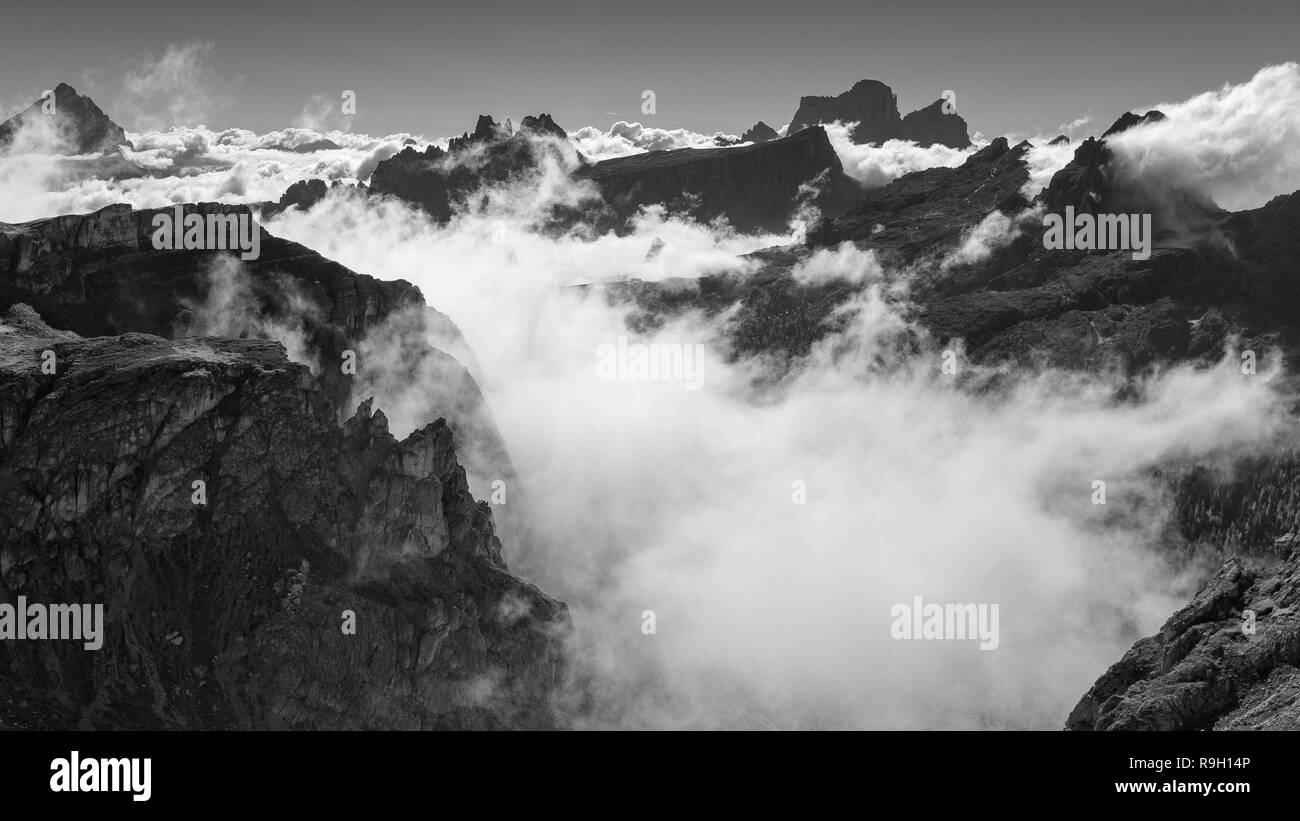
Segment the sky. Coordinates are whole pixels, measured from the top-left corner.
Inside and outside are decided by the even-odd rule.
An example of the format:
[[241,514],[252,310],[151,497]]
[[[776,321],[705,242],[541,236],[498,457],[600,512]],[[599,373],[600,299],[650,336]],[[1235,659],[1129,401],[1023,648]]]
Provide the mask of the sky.
[[[1300,58],[1300,4],[1293,1],[1224,3],[1195,0],[1081,4],[828,0],[787,3],[626,3],[573,0],[473,3],[322,0],[309,6],[282,2],[167,3],[143,0],[126,6],[89,2],[13,4],[0,31],[0,111],[10,115],[62,81],[89,95],[129,132],[181,124],[262,131],[297,125],[335,126],[343,90],[355,91],[357,115],[349,127],[370,134],[412,132],[435,138],[471,129],[478,114],[489,113],[501,120],[547,111],[569,130],[633,119],[655,127],[738,134],[760,119],[778,128],[789,122],[802,95],[840,93],[862,78],[878,79],[895,89],[902,114],[925,105],[950,88],[973,133],[1034,135],[1061,132],[1061,126],[1091,115],[1078,133],[1100,133],[1122,112],[1246,81],[1262,66]],[[655,91],[655,113],[642,113],[643,91]]]

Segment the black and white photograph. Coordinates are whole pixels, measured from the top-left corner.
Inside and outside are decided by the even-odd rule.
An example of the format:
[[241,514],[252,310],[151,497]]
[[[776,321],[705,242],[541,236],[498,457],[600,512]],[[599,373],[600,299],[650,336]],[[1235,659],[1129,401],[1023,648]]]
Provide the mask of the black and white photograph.
[[[336,748],[408,761],[461,747],[504,768],[549,749],[597,759],[681,748],[810,750],[837,733],[885,783],[901,750],[949,743],[1014,758],[1082,798],[1170,792],[1237,809],[1250,793],[1282,794],[1261,768],[1290,758],[1273,731],[1300,730],[1300,5],[1291,0],[1090,2],[597,2],[585,0],[54,3],[5,1],[0,18],[0,731],[0,754],[43,805],[90,801],[132,810],[178,792],[177,756],[190,749],[328,770]],[[939,757],[929,774],[998,790],[999,776]],[[216,791],[235,776],[207,770],[182,776]]]

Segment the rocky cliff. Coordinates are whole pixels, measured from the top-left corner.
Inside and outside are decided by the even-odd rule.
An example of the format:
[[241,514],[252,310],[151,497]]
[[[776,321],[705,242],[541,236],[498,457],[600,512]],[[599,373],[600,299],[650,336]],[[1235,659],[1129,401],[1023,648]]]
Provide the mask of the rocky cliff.
[[[446,316],[427,306],[420,290],[404,280],[385,281],[358,274],[298,244],[277,238],[259,227],[260,256],[244,262],[222,252],[201,250],[157,250],[152,245],[153,219],[158,214],[174,215],[174,209],[135,210],[120,204],[86,215],[61,216],[18,225],[0,224],[0,310],[15,303],[28,303],[53,327],[88,337],[133,332],[172,337],[203,333],[276,339],[290,346],[295,357],[310,366],[335,407],[348,408],[365,397],[353,395],[358,383],[374,393],[400,387],[423,419],[445,416],[465,447],[462,457],[478,485],[514,477],[505,447],[477,384],[459,361],[469,351],[455,325]],[[182,214],[220,214],[253,219],[248,207],[208,203],[184,206]],[[346,373],[343,364],[348,351],[355,355],[356,373]],[[398,360],[390,355],[398,349],[407,355]]]
[[14,728],[459,728],[552,726],[549,694],[559,672],[558,634],[566,623],[565,608],[507,572],[488,505],[470,496],[452,432],[440,418],[398,442],[368,401],[340,426],[335,405],[305,365],[291,362],[275,342],[208,337],[175,340],[135,333],[87,339],[46,327],[32,309],[12,305],[0,328],[0,601],[103,603],[106,623],[102,648],[90,651],[71,641],[8,641],[0,661],[0,726]]
[[1156,634],[1139,641],[1092,686],[1067,718],[1067,730],[1300,730],[1300,554],[1294,534],[1279,540],[1276,557],[1231,558],[1204,584],[1193,600],[1171,617]]
[[940,99],[927,106],[907,114],[902,120],[901,134],[903,139],[911,140],[923,146],[941,144],[951,148],[964,149],[971,145],[968,133],[968,126],[962,117],[955,112],[947,113],[943,112],[944,100]]
[[600,230],[620,230],[645,206],[662,205],[671,213],[683,213],[705,223],[722,216],[737,230],[784,232],[802,201],[815,206],[825,215],[841,214],[861,192],[857,185],[844,174],[842,165],[823,129],[817,126],[787,137],[733,148],[657,151],[606,160],[578,170],[577,175],[597,184],[604,202],[581,215],[582,220]]

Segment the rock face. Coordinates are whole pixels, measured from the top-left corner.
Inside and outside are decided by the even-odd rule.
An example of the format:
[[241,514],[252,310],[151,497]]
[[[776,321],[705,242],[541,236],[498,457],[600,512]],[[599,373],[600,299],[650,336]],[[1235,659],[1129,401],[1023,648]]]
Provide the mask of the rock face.
[[779,138],[779,133],[761,120],[752,127],[743,133],[740,139],[741,143],[750,142],[757,143],[771,141]]
[[[1065,727],[1071,730],[1300,730],[1300,552],[1292,547],[1293,536],[1283,549],[1285,557],[1248,566],[1241,558],[1230,559],[1200,590],[1192,601],[1169,619],[1157,634],[1140,640],[1095,683],[1070,714]],[[1244,631],[1243,611],[1254,611],[1253,634]]]
[[[426,305],[420,290],[404,280],[384,281],[356,273],[300,245],[274,237],[260,228],[260,257],[241,262],[219,251],[155,250],[151,241],[153,217],[173,209],[135,210],[120,204],[90,214],[54,217],[20,225],[0,225],[0,310],[18,302],[31,305],[51,326],[87,337],[135,332],[170,338],[205,333],[278,339],[294,347],[294,356],[312,367],[324,392],[337,408],[351,407],[366,397],[352,395],[359,380],[370,393],[405,384],[423,396],[407,395],[428,419],[445,416],[466,450],[462,457],[476,482],[514,476],[503,442],[475,380],[458,360],[469,352],[454,322]],[[247,207],[208,203],[184,206],[183,213],[243,215],[252,218]],[[357,375],[344,373],[341,366],[346,350],[358,354]],[[398,349],[406,355],[378,372],[367,363],[387,359]],[[383,374],[383,385],[369,378]],[[429,347],[430,337],[441,347]]]
[[[1130,203],[1117,202],[1120,197],[1115,189],[1116,177],[1113,153],[1105,138],[1121,133],[1139,124],[1166,119],[1159,111],[1152,111],[1140,117],[1127,111],[1106,131],[1102,138],[1089,138],[1080,143],[1071,162],[1055,174],[1044,192],[1044,201],[1049,210],[1059,212],[1071,205],[1077,212],[1093,214],[1112,211]],[[1058,137],[1050,144],[1056,144],[1062,138]]]
[[[657,151],[606,160],[578,170],[577,175],[596,183],[604,199],[603,211],[584,213],[583,220],[600,230],[620,230],[645,206],[664,205],[669,212],[688,214],[705,223],[723,215],[739,231],[785,231],[803,195],[827,215],[841,214],[861,192],[845,172],[823,128],[815,127],[787,137],[755,145],[721,149],[685,149]],[[817,188],[817,193],[808,192],[808,185]]]
[[1141,116],[1126,111],[1100,138],[1090,138],[1080,143],[1071,162],[1054,176],[1043,195],[1044,204],[1049,211],[1060,213],[1067,207],[1073,207],[1076,213],[1150,213],[1153,217],[1153,228],[1157,237],[1182,240],[1214,234],[1217,224],[1227,213],[1204,196],[1168,183],[1146,180],[1139,186],[1125,174],[1107,138],[1120,134],[1132,128],[1166,119],[1161,112],[1152,110]]
[[308,210],[314,205],[326,197],[329,189],[324,180],[314,179],[310,180],[299,181],[291,185],[281,197],[278,204],[282,210],[292,207],[302,210]]
[[[30,309],[15,305],[0,324],[0,601],[103,603],[103,647],[91,652],[75,641],[9,641],[0,662],[0,726],[10,728],[459,728],[552,726],[549,695],[560,669],[558,635],[566,623],[565,607],[509,574],[502,559],[489,506],[470,496],[452,432],[441,418],[399,441],[389,434],[385,417],[367,402],[340,428],[335,406],[305,366],[291,362],[275,342],[207,337],[171,341],[142,333],[87,339],[45,327]],[[344,629],[354,615],[355,634]]]
[[26,109],[0,125],[0,151],[23,146],[14,144],[21,132],[38,133],[42,136],[36,140],[43,151],[70,154],[103,153],[115,151],[120,147],[133,148],[122,128],[115,123],[88,97],[80,95],[69,85],[61,82],[53,91],[53,112],[46,114],[46,100],[38,100]]
[[970,145],[967,124],[958,114],[943,114],[941,100],[900,118],[896,97],[888,85],[874,80],[861,80],[848,91],[836,96],[803,96],[790,124],[788,134],[809,126],[839,121],[846,124],[857,121],[858,125],[853,134],[853,141],[860,144],[883,142],[892,139],[912,140],[926,146],[938,143],[954,148],[965,148]]
[[843,123],[858,122],[854,136],[855,143],[880,142],[901,137],[901,118],[897,107],[896,96],[888,86],[878,81],[864,79],[855,84],[850,90],[836,96],[803,96],[790,122],[789,134],[810,126],[838,121]]
[[810,244],[821,246],[835,245],[846,240],[862,240],[902,261],[945,248],[955,243],[967,227],[978,222],[994,210],[1008,213],[1024,209],[1030,205],[1021,190],[1030,181],[1024,159],[1031,145],[1026,141],[1011,147],[1005,138],[999,137],[955,168],[939,167],[905,175],[885,186],[865,191],[852,208],[842,216],[824,222],[808,236]]
[[956,113],[944,113],[943,106],[945,101],[940,99],[923,108],[908,114],[902,119],[902,131],[903,139],[911,140],[923,146],[941,144],[951,148],[964,149],[971,145],[966,122]]

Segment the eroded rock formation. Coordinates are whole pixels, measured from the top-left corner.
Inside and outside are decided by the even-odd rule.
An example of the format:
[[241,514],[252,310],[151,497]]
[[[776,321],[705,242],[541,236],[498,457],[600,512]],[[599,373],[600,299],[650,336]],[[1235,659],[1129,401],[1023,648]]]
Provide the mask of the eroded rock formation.
[[106,624],[101,649],[92,652],[72,641],[7,641],[0,663],[0,726],[62,728],[459,728],[552,726],[549,697],[560,670],[559,637],[566,624],[565,608],[507,571],[488,505],[471,497],[451,429],[439,418],[398,442],[368,400],[340,427],[333,403],[305,365],[289,361],[275,342],[209,337],[174,340],[138,333],[87,339],[48,328],[27,306],[13,306],[0,326],[0,600],[104,603]]
[[911,140],[925,146],[938,143],[954,148],[966,148],[971,144],[966,123],[957,113],[943,113],[943,99],[901,118],[897,105],[897,98],[890,87],[878,81],[866,79],[858,82],[849,90],[836,96],[803,96],[786,132],[791,134],[809,126],[838,122],[845,124],[859,123],[851,136],[856,144],[879,143],[893,139]]

